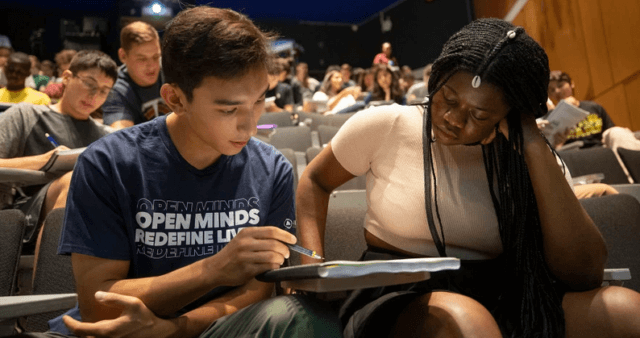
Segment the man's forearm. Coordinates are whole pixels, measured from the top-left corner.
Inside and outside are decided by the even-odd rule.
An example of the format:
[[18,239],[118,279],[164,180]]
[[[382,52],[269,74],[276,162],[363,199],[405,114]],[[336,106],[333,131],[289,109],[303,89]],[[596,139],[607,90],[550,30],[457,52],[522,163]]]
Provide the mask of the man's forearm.
[[206,328],[210,326],[212,322],[222,317],[233,313],[245,307],[269,298],[274,290],[273,284],[269,283],[262,283],[254,279],[243,286],[233,290],[226,294],[207,303],[200,307],[172,320],[174,324],[178,326],[179,337],[196,337],[203,333]]

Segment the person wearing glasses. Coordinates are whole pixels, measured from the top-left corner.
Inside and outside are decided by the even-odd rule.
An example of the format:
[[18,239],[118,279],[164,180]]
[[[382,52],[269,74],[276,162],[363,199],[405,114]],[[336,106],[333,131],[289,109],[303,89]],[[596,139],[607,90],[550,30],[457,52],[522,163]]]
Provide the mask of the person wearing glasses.
[[25,102],[34,104],[45,105],[50,104],[51,100],[47,95],[25,85],[25,80],[31,76],[31,60],[27,54],[20,52],[15,52],[9,56],[8,60],[5,66],[4,73],[6,77],[7,83],[5,88],[0,89],[0,102],[15,103]]
[[[64,71],[61,77],[65,88],[61,100],[54,105],[38,105],[27,103],[20,103],[10,108],[0,115],[0,167],[37,170],[41,169],[54,153],[62,150],[85,147],[114,130],[93,120],[90,115],[104,103],[117,77],[117,65],[109,56],[99,51],[81,51],[72,59],[69,69]],[[45,185],[24,187],[21,193],[14,194],[10,192],[0,190],[0,208],[20,208],[27,217],[27,231],[24,238],[25,246],[24,252],[29,252],[35,249],[37,233],[47,213],[55,208],[65,207],[71,172],[70,172]],[[55,146],[46,135],[55,140]]]
[[161,56],[160,41],[157,30],[145,22],[137,21],[126,26],[122,29],[120,38],[121,47],[118,51],[118,57],[123,64],[118,70],[118,78],[115,84],[114,89],[102,108],[104,115],[104,123],[116,129],[121,129],[145,122],[161,115],[168,114],[170,110],[160,95],[160,89],[163,83],[160,61]]

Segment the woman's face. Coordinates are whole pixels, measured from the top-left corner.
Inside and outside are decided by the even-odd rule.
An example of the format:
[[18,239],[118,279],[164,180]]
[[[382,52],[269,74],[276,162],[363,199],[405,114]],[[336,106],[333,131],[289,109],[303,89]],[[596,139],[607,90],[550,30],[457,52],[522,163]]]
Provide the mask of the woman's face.
[[432,115],[432,129],[437,142],[447,145],[475,144],[482,141],[491,135],[498,123],[508,115],[509,108],[504,99],[502,90],[492,84],[484,82],[477,88],[473,88],[471,84],[474,75],[463,70],[453,75],[434,96],[431,109]]
[[376,80],[379,86],[386,91],[387,89],[388,91],[390,87],[392,82],[392,74],[387,70],[381,70],[383,71],[379,71],[377,75]]
[[333,72],[335,73],[331,76],[330,82],[331,80],[331,87],[334,92],[338,92],[342,87],[343,82],[342,81],[342,77],[341,73],[337,72]]

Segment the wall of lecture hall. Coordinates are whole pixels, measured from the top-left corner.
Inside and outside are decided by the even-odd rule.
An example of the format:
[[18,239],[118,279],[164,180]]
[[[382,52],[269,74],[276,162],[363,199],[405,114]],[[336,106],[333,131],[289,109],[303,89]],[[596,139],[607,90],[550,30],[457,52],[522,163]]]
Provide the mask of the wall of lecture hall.
[[[513,23],[524,27],[532,37],[541,44],[548,54],[552,70],[564,70],[572,76],[576,86],[575,94],[578,99],[596,101],[606,109],[616,125],[627,127],[633,130],[640,130],[640,51],[640,1],[636,0],[529,0]],[[476,18],[487,17],[496,17],[503,18],[517,0],[474,0]]]

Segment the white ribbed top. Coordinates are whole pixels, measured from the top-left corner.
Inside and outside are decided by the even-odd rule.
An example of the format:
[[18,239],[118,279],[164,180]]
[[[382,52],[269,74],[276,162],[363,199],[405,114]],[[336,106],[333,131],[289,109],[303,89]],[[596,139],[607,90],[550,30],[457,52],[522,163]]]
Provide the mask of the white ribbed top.
[[[361,111],[348,120],[331,142],[336,158],[345,169],[357,176],[366,174],[368,207],[364,227],[377,237],[394,246],[420,255],[439,256],[431,237],[426,217],[424,190],[422,133],[422,117],[423,111],[421,107],[392,105]],[[435,143],[433,147],[434,164],[437,182],[438,205],[444,231],[448,256],[464,259],[483,259],[495,257],[502,252],[497,220],[491,199],[482,158],[482,146],[445,146]],[[438,224],[437,217],[433,219]]]

